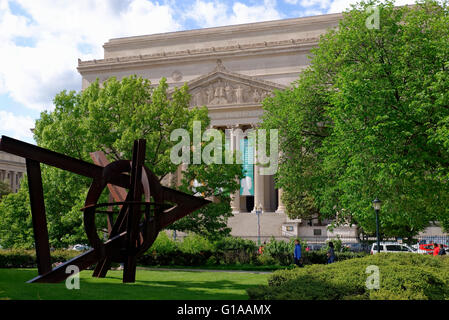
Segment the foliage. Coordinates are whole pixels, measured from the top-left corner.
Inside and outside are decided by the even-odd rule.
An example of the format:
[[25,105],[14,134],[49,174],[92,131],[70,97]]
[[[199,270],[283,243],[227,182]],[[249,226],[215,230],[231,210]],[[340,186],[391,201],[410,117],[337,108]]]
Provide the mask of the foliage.
[[183,238],[183,241],[178,243],[177,245],[179,250],[185,253],[199,254],[201,252],[208,251],[212,251],[213,249],[213,244],[207,239],[199,235],[191,233],[192,234],[190,234]]
[[[206,238],[195,234],[190,234],[181,241],[172,239],[164,232],[160,232],[156,240],[148,251],[137,260],[140,265],[151,266],[178,266],[219,267],[248,268],[255,267],[260,268],[264,267],[271,268],[290,268],[293,263],[293,251],[290,251],[293,242],[288,242],[272,240],[270,253],[265,252],[261,255],[257,251],[257,247],[254,241],[235,237],[227,237],[213,242]],[[36,267],[36,256],[34,250],[14,249],[0,250],[0,267]],[[326,253],[319,251],[303,252],[303,264],[325,264],[327,260]],[[69,250],[56,250],[51,252],[52,263],[66,261],[78,255],[79,251]],[[364,253],[336,252],[336,261],[341,261],[367,255]]]
[[[44,111],[36,122],[34,137],[39,146],[92,163],[89,153],[99,150],[104,152],[109,161],[132,159],[133,140],[146,138],[146,166],[155,173],[160,180],[178,169],[178,164],[172,163],[170,157],[171,149],[179,142],[170,140],[171,132],[176,129],[184,129],[192,135],[193,121],[200,121],[202,129],[209,126],[207,107],[189,108],[190,97],[187,85],[170,90],[164,77],[155,87],[148,80],[135,76],[128,76],[119,81],[113,77],[101,84],[97,80],[81,92],[61,92],[54,97],[55,110],[50,112]],[[42,176],[50,242],[53,247],[62,248],[77,243],[87,243],[83,225],[83,217],[81,211],[91,179],[52,167],[42,165]],[[227,218],[232,215],[230,207],[230,196],[238,187],[236,180],[241,173],[241,165],[210,165],[204,164],[188,166],[182,190],[190,194],[194,193],[191,186],[193,179],[204,182],[205,187],[202,191],[206,197],[215,196],[213,204],[186,217],[174,227],[182,231],[192,230],[198,233],[211,237],[228,234]],[[0,229],[5,247],[18,246],[32,247],[31,235],[32,231],[29,222],[29,206],[26,197],[26,185],[22,184],[18,196],[10,195],[5,198],[5,205],[0,206]],[[99,234],[106,228],[106,219],[98,217]],[[16,244],[14,240],[15,234],[9,229],[11,224],[18,227],[13,229],[19,236]],[[106,192],[102,195],[101,202],[107,202]]]
[[[276,271],[270,277],[267,286],[247,290],[251,299],[310,300],[383,299],[388,300],[406,299],[411,300],[429,299],[434,300],[449,299],[449,257],[434,257],[408,253],[382,254],[374,255],[358,259],[353,259],[328,265],[314,265],[288,270]],[[380,289],[367,289],[366,284],[367,278],[370,274],[366,272],[366,267],[375,265],[379,267],[380,277]]]
[[[36,261],[36,254],[34,250],[14,249],[0,249],[0,268],[32,268],[37,266]],[[67,261],[71,259],[80,254],[80,252],[72,250],[55,250],[51,252],[51,261],[53,264],[55,263]]]
[[160,232],[157,237],[156,239],[148,251],[149,252],[153,253],[154,252],[160,254],[165,254],[176,250],[177,248],[177,243],[171,239],[169,237],[166,232]]
[[349,251],[349,249],[343,245],[342,241],[338,235],[336,239],[327,240],[326,243],[320,250],[327,252],[329,249],[329,243],[332,242],[334,247],[334,251],[336,252],[340,252]]
[[12,193],[4,197],[0,204],[0,246],[4,248],[30,248],[33,246],[34,242],[32,226],[31,211],[29,203],[28,183],[26,179],[23,179],[21,186],[17,193]]
[[257,250],[257,246],[255,242],[251,240],[245,239],[238,237],[224,237],[214,242],[215,250],[217,251],[236,250],[240,250],[248,252],[253,252]]
[[[277,178],[278,186],[284,188],[283,199],[290,217],[323,217],[335,219],[336,223],[358,224],[366,233],[375,233],[375,217],[371,203],[376,197],[383,201],[380,217],[380,228],[382,235],[410,238],[426,227],[430,221],[439,220],[447,227],[449,218],[447,203],[449,195],[449,135],[447,130],[449,121],[449,15],[448,2],[428,0],[420,2],[415,6],[395,7],[393,2],[372,1],[359,3],[345,13],[337,29],[330,30],[320,38],[319,45],[311,51],[311,63],[291,88],[276,92],[274,96],[264,101],[263,127],[267,129],[279,129],[281,156]],[[379,10],[380,29],[367,28],[366,23],[372,11],[366,9],[375,5]]]
[[11,191],[9,185],[6,181],[1,181],[0,179],[0,202],[2,198],[10,193],[11,193]]

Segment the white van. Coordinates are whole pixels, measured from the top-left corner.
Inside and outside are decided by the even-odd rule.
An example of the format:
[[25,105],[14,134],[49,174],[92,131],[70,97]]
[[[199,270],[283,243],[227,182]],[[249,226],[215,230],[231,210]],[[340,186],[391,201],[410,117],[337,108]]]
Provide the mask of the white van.
[[[380,252],[400,252],[419,253],[411,247],[406,244],[403,244],[395,242],[380,242]],[[370,254],[374,254],[378,253],[377,247],[377,243],[373,243],[371,249]]]

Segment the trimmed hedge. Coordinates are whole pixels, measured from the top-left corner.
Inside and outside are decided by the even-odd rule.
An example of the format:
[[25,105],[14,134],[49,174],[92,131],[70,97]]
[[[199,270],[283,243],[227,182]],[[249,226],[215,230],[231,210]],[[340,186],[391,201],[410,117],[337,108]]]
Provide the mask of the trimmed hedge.
[[[217,266],[230,265],[234,266],[243,265],[265,266],[278,268],[283,267],[294,268],[293,251],[294,245],[292,240],[288,242],[271,239],[266,245],[263,255],[258,254],[258,248],[256,242],[236,237],[228,237],[212,242],[198,235],[190,234],[181,241],[173,241],[165,232],[161,232],[152,246],[146,253],[138,258],[138,264],[145,266]],[[36,267],[36,258],[34,250],[26,250],[12,249],[10,250],[0,250],[0,267]],[[327,262],[326,251],[313,251],[309,252],[303,251],[303,264],[323,264]],[[51,253],[53,263],[69,260],[79,254],[79,252],[70,250],[56,250]],[[364,256],[364,253],[336,252],[336,260],[341,261],[352,258]]]
[[[37,267],[36,260],[36,254],[34,250],[12,249],[0,249],[0,268],[33,268]],[[80,252],[72,250],[56,250],[51,252],[51,260],[52,264],[69,260],[80,254]]]
[[[291,270],[282,270],[274,272],[268,280],[268,286],[262,286],[247,290],[250,299],[275,300],[350,300],[354,299],[367,300],[424,300],[436,300],[449,299],[449,257],[437,257],[406,253],[382,254],[375,255],[343,261],[327,265],[313,265]],[[366,281],[371,274],[367,272],[367,266],[379,266],[380,282],[380,288],[369,290],[366,286]]]

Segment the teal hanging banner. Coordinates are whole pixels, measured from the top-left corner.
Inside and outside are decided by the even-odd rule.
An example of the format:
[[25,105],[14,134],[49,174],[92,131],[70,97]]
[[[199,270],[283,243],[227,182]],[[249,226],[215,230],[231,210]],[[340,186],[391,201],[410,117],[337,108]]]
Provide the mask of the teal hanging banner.
[[253,166],[254,158],[254,147],[252,141],[247,139],[240,139],[240,149],[242,156],[242,160],[243,172],[244,178],[240,182],[240,195],[247,196],[254,196],[254,164]]

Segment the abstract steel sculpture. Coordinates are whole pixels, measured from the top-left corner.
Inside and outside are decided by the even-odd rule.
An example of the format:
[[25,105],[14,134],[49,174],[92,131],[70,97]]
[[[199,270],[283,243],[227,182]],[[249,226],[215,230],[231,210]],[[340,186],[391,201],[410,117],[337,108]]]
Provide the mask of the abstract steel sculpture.
[[[144,164],[146,143],[143,139],[134,141],[132,160],[121,160],[109,163],[102,152],[91,153],[94,164],[70,157],[2,135],[0,142],[0,150],[9,153],[26,158],[27,173],[38,270],[38,276],[28,281],[29,283],[36,282],[53,283],[63,281],[72,274],[66,274],[66,267],[70,265],[77,266],[80,271],[96,264],[93,277],[105,277],[113,262],[124,262],[123,282],[135,282],[136,266],[137,257],[150,248],[160,231],[177,220],[210,203],[210,201],[162,186],[157,178]],[[52,269],[41,174],[40,163],[42,163],[85,176],[93,179],[84,204],[84,227],[92,249]],[[95,221],[96,214],[106,214],[108,226],[108,239],[104,242],[99,238]],[[109,203],[97,203],[106,187],[110,193]],[[114,222],[114,212],[113,207],[117,207],[117,216]]]

